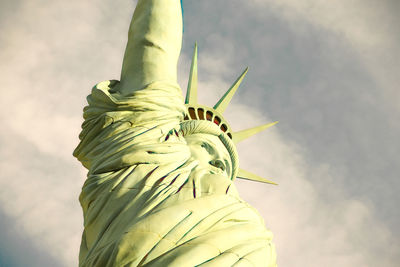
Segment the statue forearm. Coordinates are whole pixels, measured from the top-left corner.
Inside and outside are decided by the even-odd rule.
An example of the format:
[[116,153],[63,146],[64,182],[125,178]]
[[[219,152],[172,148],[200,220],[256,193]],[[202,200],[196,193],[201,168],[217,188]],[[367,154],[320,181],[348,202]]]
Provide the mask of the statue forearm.
[[182,39],[182,14],[180,0],[139,0],[134,13],[129,30],[128,41],[124,57],[121,75],[121,80],[120,89],[123,94],[127,95],[142,88],[149,83],[156,81],[163,81],[172,83],[176,83],[177,79],[177,63],[180,52]]

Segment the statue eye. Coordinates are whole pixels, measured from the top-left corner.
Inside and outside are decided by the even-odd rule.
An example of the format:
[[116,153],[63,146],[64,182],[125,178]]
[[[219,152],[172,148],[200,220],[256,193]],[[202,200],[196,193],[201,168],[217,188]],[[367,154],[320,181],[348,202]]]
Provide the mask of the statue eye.
[[220,160],[213,160],[208,163],[213,166],[222,170],[222,171],[226,171],[224,170],[226,169],[224,163]]
[[201,145],[201,147],[205,149],[209,154],[213,154],[214,150],[211,145],[205,142],[202,142]]

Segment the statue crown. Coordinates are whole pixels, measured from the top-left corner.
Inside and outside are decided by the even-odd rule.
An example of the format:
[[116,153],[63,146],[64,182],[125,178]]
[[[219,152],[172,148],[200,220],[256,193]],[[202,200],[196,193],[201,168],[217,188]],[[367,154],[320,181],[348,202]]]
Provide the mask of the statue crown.
[[[198,84],[197,61],[198,53],[197,42],[195,45],[188,83],[187,93],[185,100],[185,104],[187,108],[187,113],[183,119],[187,121],[192,120],[200,120],[209,121],[217,125],[223,133],[224,133],[236,144],[278,123],[278,121],[266,124],[237,132],[233,132],[230,126],[223,116],[223,112],[225,111],[248,71],[247,67],[217,103],[215,104],[213,108],[203,105],[197,103],[197,90]],[[261,182],[272,184],[277,184],[250,172],[240,169],[237,176],[239,178]]]

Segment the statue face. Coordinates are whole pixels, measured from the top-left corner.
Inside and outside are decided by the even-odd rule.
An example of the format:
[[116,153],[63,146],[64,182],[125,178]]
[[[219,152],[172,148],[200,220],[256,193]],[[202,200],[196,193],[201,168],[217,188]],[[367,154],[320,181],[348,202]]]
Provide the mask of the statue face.
[[205,170],[212,174],[220,174],[225,175],[230,179],[232,170],[231,163],[231,159],[229,154],[227,150],[223,144],[218,137],[208,134],[198,133],[186,136],[184,136],[190,149],[192,157],[192,159],[200,161],[199,162],[198,168]]

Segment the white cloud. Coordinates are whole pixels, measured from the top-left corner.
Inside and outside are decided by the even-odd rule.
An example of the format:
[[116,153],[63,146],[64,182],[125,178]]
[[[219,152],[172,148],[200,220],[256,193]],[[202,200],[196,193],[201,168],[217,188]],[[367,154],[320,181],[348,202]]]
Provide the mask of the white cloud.
[[307,21],[312,24],[319,26],[343,35],[351,42],[358,46],[370,46],[372,47],[382,45],[382,42],[386,42],[391,36],[391,31],[387,24],[389,21],[385,17],[387,5],[373,1],[364,1],[360,0],[342,1],[328,1],[308,0],[304,1],[286,0],[277,1],[269,0],[254,0],[250,1],[259,7],[271,9],[287,20],[293,23],[297,21]]
[[[5,215],[14,221],[14,227],[34,245],[46,252],[61,263],[70,266],[76,265],[81,231],[82,219],[78,201],[79,189],[83,181],[84,172],[79,172],[78,164],[64,160],[55,154],[43,154],[31,143],[22,136],[8,128],[9,132],[0,134],[2,146],[6,148],[0,155],[1,160],[0,167],[2,171],[0,182],[0,208]],[[15,255],[22,254],[16,251]]]
[[282,0],[278,1],[270,0],[253,0],[248,3],[257,7],[253,9],[258,11],[261,17],[264,10],[271,10],[278,16],[289,23],[295,32],[301,32],[303,28],[300,26],[306,22],[314,26],[327,30],[348,41],[354,49],[353,54],[358,56],[360,60],[364,62],[366,68],[382,90],[379,96],[391,107],[387,111],[388,115],[393,115],[393,108],[398,115],[400,112],[400,95],[397,87],[398,73],[400,69],[398,62],[400,62],[400,45],[398,37],[399,35],[397,16],[392,13],[390,9],[389,1],[372,1],[368,0],[334,1],[304,0],[305,1],[287,0]]

